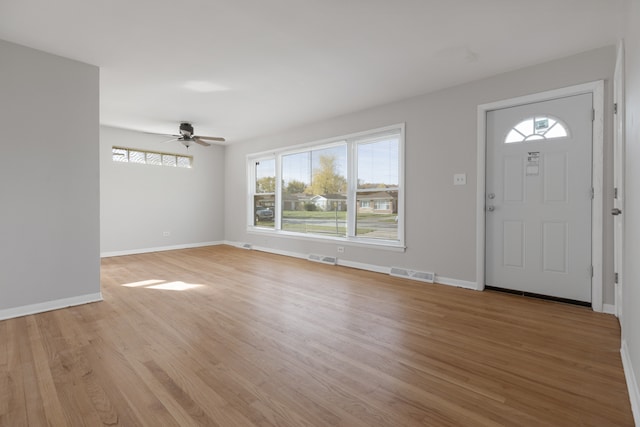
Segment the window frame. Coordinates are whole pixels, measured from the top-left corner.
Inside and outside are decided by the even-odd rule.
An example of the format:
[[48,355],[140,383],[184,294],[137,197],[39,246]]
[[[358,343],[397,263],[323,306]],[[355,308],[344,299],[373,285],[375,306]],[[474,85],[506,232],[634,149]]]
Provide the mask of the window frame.
[[[276,235],[288,238],[315,241],[337,242],[353,246],[375,247],[402,252],[406,249],[405,242],[405,123],[398,123],[393,125],[307,143],[283,147],[269,152],[253,153],[246,156],[248,186],[247,187],[247,233]],[[282,230],[282,201],[283,181],[282,160],[284,156],[333,147],[341,144],[346,144],[347,160],[346,164],[347,194],[347,237],[325,235]],[[369,238],[357,235],[356,225],[357,205],[357,193],[381,191],[380,189],[358,189],[358,164],[357,159],[358,145],[370,143],[397,135],[398,141],[398,186],[383,191],[398,191],[397,210],[397,239],[387,239]],[[255,163],[264,160],[275,160],[276,172],[274,227],[270,228],[254,225],[254,207],[256,178]]]
[[[111,151],[112,163],[144,165],[159,166],[180,169],[193,169],[193,164],[194,158],[190,155],[172,153],[141,149],[137,148],[131,148],[119,146],[112,146]],[[144,161],[131,161],[130,156],[131,152],[140,153],[144,153]],[[125,152],[123,155],[127,160],[114,160],[114,150],[121,150]],[[150,163],[147,161],[149,155],[160,155],[160,164]],[[169,165],[164,163],[163,156],[173,156],[176,162],[175,165]],[[189,159],[188,166],[183,166],[179,165],[179,158]]]
[[[277,156],[273,155],[264,155],[260,157],[256,157],[248,160],[249,177],[248,186],[248,198],[247,203],[250,208],[247,212],[247,223],[250,227],[265,230],[275,230],[279,220],[279,209],[277,208],[279,201],[279,194],[280,188],[278,176],[278,172],[279,162]],[[275,193],[258,193],[256,190],[257,177],[256,172],[256,167],[259,162],[275,160],[275,175],[276,179],[275,186]],[[274,194],[274,227],[259,226],[254,223],[256,212],[256,208],[254,205],[255,197],[258,195],[270,195]]]

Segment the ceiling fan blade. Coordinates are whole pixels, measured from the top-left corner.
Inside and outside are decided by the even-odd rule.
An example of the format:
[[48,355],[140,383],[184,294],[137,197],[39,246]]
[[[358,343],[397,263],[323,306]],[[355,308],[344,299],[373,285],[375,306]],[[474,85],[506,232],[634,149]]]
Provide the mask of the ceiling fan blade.
[[201,139],[201,137],[194,137],[194,139],[193,140],[198,144],[205,146],[211,146],[211,144],[206,142]]
[[193,137],[195,138],[204,140],[208,140],[220,142],[224,142],[226,141],[225,138],[219,137],[198,136]]
[[166,140],[161,142],[162,144],[176,141],[180,140],[180,138],[172,138],[174,139]]
[[177,138],[181,136],[182,135],[171,134],[167,134],[155,132],[151,132],[141,131],[141,133],[152,135],[158,135],[162,136],[173,137]]

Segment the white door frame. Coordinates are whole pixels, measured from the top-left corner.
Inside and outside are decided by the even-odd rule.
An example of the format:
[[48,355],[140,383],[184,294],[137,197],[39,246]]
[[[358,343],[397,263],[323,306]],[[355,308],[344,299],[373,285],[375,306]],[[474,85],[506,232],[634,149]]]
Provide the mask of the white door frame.
[[617,196],[614,200],[614,207],[622,210],[622,215],[614,217],[614,267],[618,279],[614,287],[615,306],[614,313],[620,320],[622,325],[622,300],[624,276],[624,264],[625,208],[624,204],[625,196],[625,122],[624,79],[625,68],[624,53],[624,43],[621,39],[618,44],[617,55],[613,83],[613,89],[614,104],[618,107],[614,117],[614,186],[617,190]]
[[592,205],[592,264],[593,268],[592,287],[592,307],[594,311],[603,312],[603,198],[604,136],[604,80],[600,80],[592,82],[533,94],[486,104],[479,105],[477,109],[477,187],[476,218],[476,290],[484,290],[485,284],[485,215],[486,145],[486,115],[488,111],[586,93],[592,93],[594,113],[593,128],[592,183],[594,194]]

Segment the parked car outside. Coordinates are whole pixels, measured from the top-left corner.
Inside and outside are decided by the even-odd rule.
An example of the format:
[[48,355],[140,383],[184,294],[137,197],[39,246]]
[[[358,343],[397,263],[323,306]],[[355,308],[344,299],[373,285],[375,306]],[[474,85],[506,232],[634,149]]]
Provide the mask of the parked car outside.
[[255,218],[256,222],[263,221],[269,221],[273,220],[274,216],[274,212],[270,209],[265,207],[257,207],[256,209],[256,213]]

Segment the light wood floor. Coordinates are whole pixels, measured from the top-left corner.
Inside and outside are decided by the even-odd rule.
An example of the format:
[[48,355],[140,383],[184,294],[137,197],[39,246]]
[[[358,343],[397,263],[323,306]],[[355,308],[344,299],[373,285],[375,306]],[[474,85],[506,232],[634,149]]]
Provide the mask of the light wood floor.
[[102,302],[0,322],[0,426],[89,426],[112,425],[180,426],[199,425],[240,426],[401,426],[406,425],[455,426],[633,426],[633,422],[619,353],[620,333],[616,318],[585,308],[491,292],[478,292],[405,280],[378,274],[223,246],[103,259],[102,264]]

